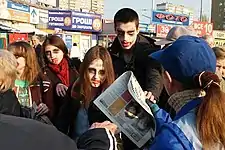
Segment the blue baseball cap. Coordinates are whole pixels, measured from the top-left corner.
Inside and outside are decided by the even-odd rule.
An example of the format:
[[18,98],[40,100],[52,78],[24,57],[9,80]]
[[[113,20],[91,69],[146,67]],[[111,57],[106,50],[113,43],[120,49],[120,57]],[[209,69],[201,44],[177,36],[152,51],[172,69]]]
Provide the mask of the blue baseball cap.
[[209,71],[215,73],[216,69],[216,57],[213,51],[207,43],[203,39],[193,36],[183,36],[179,38],[172,44],[172,45],[163,50],[160,50],[151,54],[151,57],[159,61],[162,65],[166,71],[168,71],[172,78],[173,78],[182,83],[186,83],[192,81],[194,76],[202,72],[203,71]]

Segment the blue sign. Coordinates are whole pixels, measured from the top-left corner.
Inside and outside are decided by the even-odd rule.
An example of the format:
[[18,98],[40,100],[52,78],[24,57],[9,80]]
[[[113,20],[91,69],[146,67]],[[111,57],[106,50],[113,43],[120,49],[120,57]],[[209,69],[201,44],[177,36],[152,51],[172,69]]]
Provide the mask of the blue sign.
[[189,16],[177,14],[174,14],[169,12],[153,11],[152,16],[152,22],[157,23],[171,24],[176,25],[180,25],[189,26]]
[[53,29],[56,28],[60,28],[66,30],[70,30],[72,25],[71,15],[71,11],[66,11],[60,10],[54,11],[56,10],[49,10],[48,15],[48,27]]
[[29,13],[30,11],[30,7],[25,5],[20,4],[9,1],[7,1],[7,8],[15,10]]
[[57,11],[53,10],[49,10],[48,15],[49,13],[48,20],[48,27],[53,29],[56,28],[60,28],[66,30],[78,31],[93,32],[101,32],[102,30],[102,22],[101,15],[88,13],[81,12],[63,11],[59,10]]
[[101,15],[88,13],[78,12],[72,12],[72,30],[82,31],[97,32],[101,32],[102,30],[102,22]]
[[72,47],[72,35],[65,35],[65,43],[68,49],[71,49]]

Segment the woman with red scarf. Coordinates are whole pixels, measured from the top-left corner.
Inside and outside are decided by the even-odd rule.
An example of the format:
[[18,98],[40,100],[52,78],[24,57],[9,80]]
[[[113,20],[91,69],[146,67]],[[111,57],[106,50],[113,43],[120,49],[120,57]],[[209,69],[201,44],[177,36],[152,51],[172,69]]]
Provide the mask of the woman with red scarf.
[[53,120],[57,121],[57,117],[61,106],[63,105],[65,96],[68,88],[70,84],[71,84],[77,79],[78,73],[76,70],[75,66],[72,66],[71,62],[68,56],[68,50],[64,42],[60,37],[54,35],[49,37],[44,41],[44,42],[42,46],[42,53],[44,60],[44,72],[52,82],[53,86],[55,90],[54,96],[55,108],[55,119]]

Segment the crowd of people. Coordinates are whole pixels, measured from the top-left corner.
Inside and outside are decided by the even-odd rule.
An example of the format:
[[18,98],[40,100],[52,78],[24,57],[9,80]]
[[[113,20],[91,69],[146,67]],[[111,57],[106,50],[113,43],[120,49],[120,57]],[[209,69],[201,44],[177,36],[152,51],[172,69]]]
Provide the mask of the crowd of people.
[[[122,149],[127,150],[147,149],[154,150],[197,150],[201,149],[218,150],[225,148],[225,112],[223,108],[225,104],[225,80],[225,49],[213,46],[213,38],[210,36],[198,37],[193,29],[186,27],[178,26],[171,29],[165,39],[158,41],[139,33],[139,18],[137,13],[129,8],[122,8],[114,15],[114,26],[117,36],[109,49],[97,45],[89,49],[81,62],[77,55],[69,56],[69,52],[63,40],[56,35],[48,36],[41,45],[37,36],[32,37],[33,46],[24,41],[18,41],[10,44],[6,50],[0,50],[0,133],[1,148],[11,150],[16,148],[26,150],[31,149],[46,150],[52,149],[57,150],[61,149],[110,150]],[[92,102],[121,75],[127,71],[132,71],[146,94],[146,100],[153,113],[156,124],[156,131],[154,140],[139,148],[122,133],[118,132],[117,126],[108,119]]]

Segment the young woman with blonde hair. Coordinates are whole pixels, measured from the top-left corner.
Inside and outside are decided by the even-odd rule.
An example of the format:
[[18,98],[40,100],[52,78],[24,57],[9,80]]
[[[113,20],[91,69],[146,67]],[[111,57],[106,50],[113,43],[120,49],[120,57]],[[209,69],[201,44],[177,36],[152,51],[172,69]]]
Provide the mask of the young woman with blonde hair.
[[3,114],[18,116],[22,115],[20,109],[21,111],[20,105],[15,94],[12,89],[14,86],[14,85],[17,75],[16,65],[17,65],[16,59],[11,53],[6,50],[2,50],[0,49],[0,91],[0,113]]

